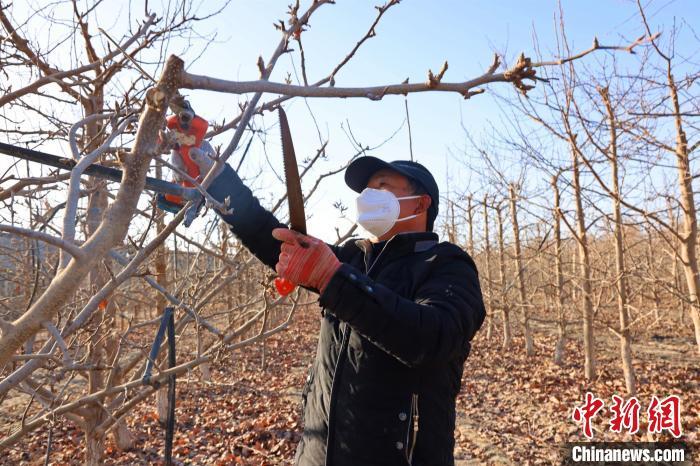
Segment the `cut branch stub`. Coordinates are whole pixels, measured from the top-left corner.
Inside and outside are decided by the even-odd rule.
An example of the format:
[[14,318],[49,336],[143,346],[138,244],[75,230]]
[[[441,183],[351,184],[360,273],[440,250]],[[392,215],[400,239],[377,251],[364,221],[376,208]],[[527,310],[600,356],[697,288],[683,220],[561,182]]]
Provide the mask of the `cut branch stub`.
[[5,326],[0,342],[0,366],[9,362],[15,352],[32,336],[42,328],[43,322],[52,321],[58,311],[77,291],[83,279],[110,250],[123,242],[144,185],[151,158],[156,153],[158,146],[158,135],[163,124],[168,101],[177,91],[181,81],[185,63],[176,56],[170,56],[164,68],[156,90],[149,93],[144,110],[141,115],[133,149],[123,159],[123,176],[114,202],[108,208],[100,225],[80,249],[84,257],[77,257],[55,278],[44,292],[25,313],[10,326]]
[[474,96],[477,95],[481,94],[485,92],[485,89],[482,88],[463,92],[462,95],[465,100],[469,99]]
[[487,74],[494,74],[496,70],[497,70],[501,63],[499,55],[496,53],[494,53],[494,57],[493,61],[491,65],[487,70]]
[[507,81],[512,82],[514,86],[524,94],[525,94],[530,90],[534,88],[534,85],[529,85],[522,82],[526,79],[535,80],[536,78],[536,70],[532,67],[532,63],[530,58],[521,53],[515,65],[504,73],[504,77]]
[[428,79],[427,83],[429,88],[433,88],[437,86],[441,81],[445,73],[448,68],[448,63],[449,62],[445,61],[437,75],[432,74],[434,73],[429,68],[428,75]]

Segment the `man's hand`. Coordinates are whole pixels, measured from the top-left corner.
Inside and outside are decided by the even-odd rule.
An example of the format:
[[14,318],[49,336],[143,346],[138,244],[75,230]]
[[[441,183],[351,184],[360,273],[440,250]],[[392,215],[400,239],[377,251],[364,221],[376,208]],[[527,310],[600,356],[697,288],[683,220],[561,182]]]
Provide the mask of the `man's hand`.
[[[196,181],[201,181],[215,163],[216,152],[208,141],[203,140],[199,148],[195,147],[190,148],[189,153],[190,158],[198,167],[200,171],[200,178]],[[178,150],[173,149],[171,152],[171,156],[170,163],[183,172],[187,173],[187,169]],[[176,181],[183,181],[181,175],[174,171],[174,177]],[[215,177],[223,170],[223,164],[218,170]]]
[[294,283],[316,289],[322,293],[333,275],[341,264],[329,246],[319,239],[284,228],[277,228],[272,231],[272,236],[276,239],[282,241],[280,256],[275,268],[278,274]]

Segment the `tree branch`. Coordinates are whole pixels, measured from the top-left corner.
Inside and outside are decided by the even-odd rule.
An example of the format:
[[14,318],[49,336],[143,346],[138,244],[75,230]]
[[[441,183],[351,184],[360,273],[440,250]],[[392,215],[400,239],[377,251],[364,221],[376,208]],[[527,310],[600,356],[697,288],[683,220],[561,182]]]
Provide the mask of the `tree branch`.
[[[98,60],[71,70],[63,71],[57,71],[47,75],[35,81],[29,85],[0,97],[0,107],[27,94],[37,91],[40,88],[51,83],[57,83],[63,87],[69,85],[60,80],[64,78],[85,73],[85,72],[97,69],[106,62],[111,60],[118,56],[122,51],[116,50]],[[151,25],[155,22],[156,16],[152,13],[141,27],[135,34],[122,44],[121,48],[126,49],[147,32]],[[0,16],[2,14],[0,9]]]
[[42,241],[57,247],[65,251],[78,260],[85,259],[85,254],[81,249],[73,243],[49,234],[42,232],[9,225],[0,225],[0,231],[11,233]]
[[97,229],[84,244],[81,249],[85,256],[82,260],[74,260],[54,279],[42,295],[34,303],[29,310],[14,323],[15,327],[0,338],[0,365],[5,364],[22,344],[39,330],[44,321],[50,320],[67,299],[75,293],[82,280],[92,269],[95,262],[102,259],[108,251],[123,241],[133,214],[144,186],[147,172],[151,158],[157,152],[158,138],[170,98],[177,92],[180,77],[185,63],[177,57],[171,55],[166,64],[158,85],[147,92],[145,109],[141,116],[134,146],[129,154],[123,154],[122,161],[124,171],[116,199],[104,214],[104,218]]
[[328,87],[302,86],[271,82],[265,80],[251,81],[229,81],[205,76],[183,73],[183,88],[208,90],[218,92],[237,94],[243,94],[257,92],[280,94],[291,97],[342,98],[366,98],[372,100],[380,100],[387,95],[405,95],[412,93],[432,91],[453,92],[461,94],[466,98],[471,97],[474,88],[494,82],[510,82],[515,83],[524,79],[534,79],[534,72],[528,62],[519,62],[516,66],[502,73],[486,73],[475,79],[457,83],[441,83],[434,78],[423,83],[409,83],[391,84],[368,87]]

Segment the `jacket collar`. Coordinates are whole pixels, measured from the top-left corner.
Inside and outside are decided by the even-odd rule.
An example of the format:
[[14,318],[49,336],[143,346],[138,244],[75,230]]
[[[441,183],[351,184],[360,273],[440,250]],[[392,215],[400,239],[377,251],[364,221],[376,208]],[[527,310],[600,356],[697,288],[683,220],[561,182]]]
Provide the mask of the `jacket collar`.
[[[433,232],[407,232],[405,233],[398,233],[388,240],[382,251],[382,257],[387,256],[397,257],[405,254],[416,253],[426,251],[438,244],[438,235]],[[356,246],[363,251],[366,259],[372,252],[372,242],[368,239],[360,239],[355,241]]]

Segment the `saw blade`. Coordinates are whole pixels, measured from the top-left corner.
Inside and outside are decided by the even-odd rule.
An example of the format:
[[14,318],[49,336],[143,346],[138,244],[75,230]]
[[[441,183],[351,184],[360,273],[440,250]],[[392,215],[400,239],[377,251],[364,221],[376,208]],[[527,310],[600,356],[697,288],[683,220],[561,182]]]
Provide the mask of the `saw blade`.
[[279,114],[280,128],[283,156],[283,162],[287,192],[287,199],[289,207],[290,228],[305,235],[306,233],[306,221],[304,209],[304,202],[300,179],[291,133],[286,115],[282,108],[283,107],[279,107]]

